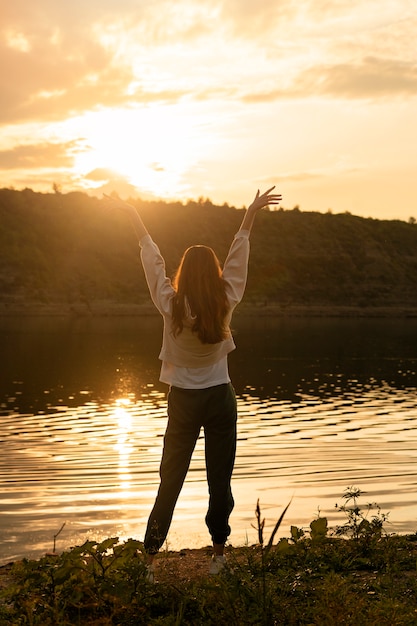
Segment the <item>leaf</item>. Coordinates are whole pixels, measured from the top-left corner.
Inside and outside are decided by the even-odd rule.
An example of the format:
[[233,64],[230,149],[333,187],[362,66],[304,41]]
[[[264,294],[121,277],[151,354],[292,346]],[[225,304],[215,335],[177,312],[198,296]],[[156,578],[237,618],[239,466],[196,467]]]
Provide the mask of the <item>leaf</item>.
[[319,517],[310,523],[311,535],[312,540],[316,540],[315,541],[324,539],[326,537],[328,529],[328,522],[327,518],[323,517]]
[[113,537],[115,538],[110,538],[106,539],[99,544],[97,546],[97,551],[100,552],[107,552],[107,551],[118,543],[119,539],[118,537]]
[[297,527],[293,525],[291,527],[291,537],[294,542],[295,543],[301,539],[305,534],[303,530],[303,529]]
[[275,548],[276,552],[284,554],[288,552],[291,546],[290,545],[287,538],[281,538]]
[[266,548],[267,552],[272,546],[275,535],[278,530],[285,515],[292,501],[292,497],[290,501],[286,506],[277,522],[271,535],[268,543]]

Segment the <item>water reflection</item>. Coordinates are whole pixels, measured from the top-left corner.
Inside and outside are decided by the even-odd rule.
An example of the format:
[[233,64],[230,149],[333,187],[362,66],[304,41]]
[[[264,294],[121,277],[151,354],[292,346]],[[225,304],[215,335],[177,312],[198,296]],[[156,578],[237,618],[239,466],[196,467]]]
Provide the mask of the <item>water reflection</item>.
[[117,432],[118,438],[114,448],[118,453],[119,457],[118,461],[119,489],[119,498],[122,500],[131,497],[130,486],[131,488],[130,456],[133,451],[133,447],[130,442],[130,438],[132,422],[132,417],[129,411],[130,399],[125,398],[117,399],[113,416],[117,424]]
[[[319,510],[337,524],[335,506],[347,486],[356,485],[367,492],[367,500],[377,501],[385,512],[390,511],[391,532],[414,532],[417,528],[417,507],[415,503],[417,440],[417,321],[411,320],[397,324],[390,320],[266,320],[238,322],[236,330],[238,349],[231,359],[231,369],[239,404],[238,453],[233,483],[236,505],[232,520],[232,543],[255,542],[254,507],[258,498],[271,528],[287,502],[294,497],[283,528],[286,535],[290,524],[307,525]],[[81,320],[77,322],[34,320],[3,323],[0,333],[4,354],[0,367],[1,512],[0,529],[2,539],[0,562],[38,554],[51,549],[54,534],[67,522],[58,542],[58,548],[112,535],[141,538],[158,484],[158,470],[165,424],[165,387],[158,383],[160,327],[158,318],[138,320]],[[203,520],[207,501],[203,445],[200,438],[174,518],[169,544],[172,549],[209,543]]]

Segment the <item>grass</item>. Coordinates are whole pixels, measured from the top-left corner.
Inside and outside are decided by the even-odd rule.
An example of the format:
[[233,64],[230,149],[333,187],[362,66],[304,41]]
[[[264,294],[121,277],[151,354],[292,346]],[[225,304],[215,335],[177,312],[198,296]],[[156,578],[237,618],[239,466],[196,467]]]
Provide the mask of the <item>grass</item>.
[[273,544],[273,539],[284,516],[285,509],[268,542],[264,538],[264,522],[259,504],[256,509],[257,545],[228,548],[228,567],[216,577],[208,576],[209,549],[181,553],[161,553],[158,559],[155,584],[147,583],[142,543],[131,539],[121,545],[115,537],[100,543],[88,542],[58,556],[48,556],[36,561],[25,560],[13,565],[12,582],[4,591],[0,611],[0,624],[85,625],[93,626],[122,625],[252,625],[352,625],[404,626],[417,624],[417,535],[388,535],[383,528],[387,518],[376,505],[360,505],[361,491],[350,487],[344,494],[344,504],[339,508],[347,518],[345,523],[329,532],[326,518],[319,517],[312,521],[308,530],[291,527],[290,536]]

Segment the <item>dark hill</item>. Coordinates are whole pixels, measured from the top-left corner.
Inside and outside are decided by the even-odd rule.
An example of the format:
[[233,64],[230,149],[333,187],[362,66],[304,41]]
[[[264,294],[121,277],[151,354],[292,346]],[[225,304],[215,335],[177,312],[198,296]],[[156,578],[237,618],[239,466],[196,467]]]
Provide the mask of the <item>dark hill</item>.
[[[57,307],[62,312],[83,309],[99,312],[150,302],[139,262],[138,246],[127,216],[107,208],[106,202],[80,193],[39,194],[28,189],[21,191],[2,189],[0,193],[0,311],[32,311]],[[283,209],[259,214],[251,239],[252,249],[248,284],[245,303],[260,306],[271,305],[281,310],[299,307],[352,310],[400,309],[417,311],[417,225],[395,220],[366,219],[347,214],[326,214]],[[208,201],[181,203],[149,202],[135,201],[136,205],[166,259],[168,272],[173,272],[184,249],[195,242],[212,246],[223,262],[234,233],[241,222],[243,211],[226,206],[214,206]]]

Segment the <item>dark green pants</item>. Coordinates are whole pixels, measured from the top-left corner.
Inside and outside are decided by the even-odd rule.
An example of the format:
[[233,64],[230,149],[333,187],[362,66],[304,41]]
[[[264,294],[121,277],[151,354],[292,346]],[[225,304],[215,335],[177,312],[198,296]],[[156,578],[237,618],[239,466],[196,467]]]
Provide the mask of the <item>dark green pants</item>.
[[236,428],[237,414],[235,393],[231,384],[223,384],[205,389],[182,389],[172,386],[168,395],[168,420],[160,469],[160,484],[155,503],[149,518],[144,542],[145,550],[150,554],[158,552],[168,533],[176,503],[188,470],[192,454],[201,429],[204,428],[206,469],[209,493],[209,505],[205,520],[212,539],[216,543],[224,543],[230,533],[229,518],[234,505],[230,484],[236,452]]

